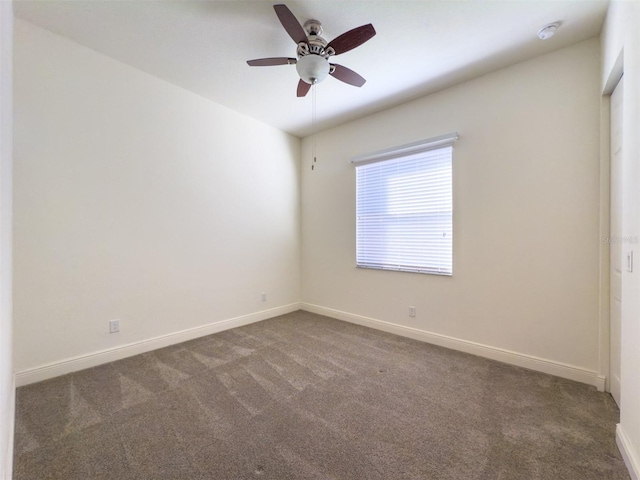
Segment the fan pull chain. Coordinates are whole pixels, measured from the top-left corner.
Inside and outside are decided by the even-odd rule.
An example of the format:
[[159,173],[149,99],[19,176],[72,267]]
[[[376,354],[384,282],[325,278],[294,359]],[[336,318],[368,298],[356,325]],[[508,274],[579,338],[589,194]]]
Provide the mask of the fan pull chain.
[[317,160],[316,151],[316,133],[317,111],[317,100],[316,102],[317,94],[317,84],[312,85],[312,154],[313,162],[312,160],[311,170],[315,170],[315,164]]

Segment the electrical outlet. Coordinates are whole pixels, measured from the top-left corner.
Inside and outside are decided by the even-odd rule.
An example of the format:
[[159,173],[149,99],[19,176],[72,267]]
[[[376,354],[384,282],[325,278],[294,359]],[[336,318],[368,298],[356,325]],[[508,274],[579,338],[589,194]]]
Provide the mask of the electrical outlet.
[[410,306],[409,309],[409,316],[411,317],[415,317],[416,315],[416,307]]
[[109,333],[116,333],[120,331],[119,328],[119,319],[109,320]]
[[267,295],[266,293],[262,293],[261,296],[261,300],[264,302],[268,301],[267,300]]

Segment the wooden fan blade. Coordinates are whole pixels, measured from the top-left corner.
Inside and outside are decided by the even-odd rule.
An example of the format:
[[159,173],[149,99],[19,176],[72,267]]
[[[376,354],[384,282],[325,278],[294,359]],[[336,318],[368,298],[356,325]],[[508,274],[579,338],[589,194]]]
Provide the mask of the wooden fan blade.
[[305,82],[301,79],[300,79],[298,84],[297,91],[297,97],[304,97],[309,91],[311,87],[311,85]]
[[364,78],[352,70],[348,68],[341,65],[335,64],[331,64],[333,70],[330,75],[339,80],[346,83],[354,86],[359,87],[363,86],[366,81]]
[[297,44],[301,42],[307,42],[307,36],[305,31],[296,18],[286,5],[282,4],[274,5],[274,9],[281,23],[291,38]]
[[335,55],[341,54],[353,49],[364,43],[373,37],[376,33],[372,24],[367,24],[351,30],[339,36],[330,42],[327,47],[331,47],[335,51]]
[[295,58],[279,57],[274,57],[270,58],[266,58],[251,60],[247,61],[247,64],[251,66],[272,66],[279,65],[296,64],[297,60]]

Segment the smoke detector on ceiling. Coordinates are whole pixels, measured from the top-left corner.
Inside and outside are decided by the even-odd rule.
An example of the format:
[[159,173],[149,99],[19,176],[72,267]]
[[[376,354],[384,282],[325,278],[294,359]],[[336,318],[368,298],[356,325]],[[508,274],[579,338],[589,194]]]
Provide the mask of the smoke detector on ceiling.
[[550,24],[549,24],[540,29],[537,34],[540,39],[542,40],[546,40],[552,37],[556,32],[560,26],[562,22],[555,22]]

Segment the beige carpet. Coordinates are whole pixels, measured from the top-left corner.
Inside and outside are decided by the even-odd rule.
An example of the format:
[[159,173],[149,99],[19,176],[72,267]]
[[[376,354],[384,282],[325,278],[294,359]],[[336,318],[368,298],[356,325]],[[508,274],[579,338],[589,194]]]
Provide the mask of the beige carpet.
[[464,354],[301,311],[18,389],[15,452],[15,479],[115,479],[195,479],[230,480],[257,479],[370,480],[383,479],[586,480],[629,479],[613,438],[619,412],[610,396],[585,385]]

